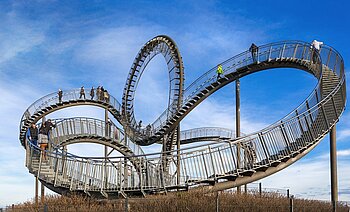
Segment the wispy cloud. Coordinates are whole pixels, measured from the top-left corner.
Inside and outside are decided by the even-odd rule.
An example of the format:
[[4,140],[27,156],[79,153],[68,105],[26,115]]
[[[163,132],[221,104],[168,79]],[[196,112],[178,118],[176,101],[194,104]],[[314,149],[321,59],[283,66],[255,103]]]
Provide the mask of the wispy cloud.
[[[186,116],[182,123],[182,129],[188,129],[202,127],[221,127],[230,129],[235,130],[235,113],[234,104],[223,101],[218,101],[214,99],[209,98],[204,101]],[[241,118],[241,131],[245,133],[249,133],[254,132],[263,128],[264,127],[268,126],[268,123],[263,122],[254,120],[251,120],[249,116],[245,116]]]
[[[350,149],[343,149],[341,150],[337,150],[337,156],[339,160],[350,160],[350,157],[347,156],[350,156]],[[322,154],[318,156],[316,157],[320,159],[325,159],[329,160],[330,156],[330,153],[326,153]]]
[[[306,197],[318,199],[330,200],[330,174],[329,161],[325,159],[321,160],[308,160],[301,159],[300,161],[285,169],[269,177],[262,180],[264,186],[278,188],[290,188],[292,194],[296,194],[300,197]],[[349,173],[350,169],[347,161],[339,161],[338,166],[338,175],[339,189],[350,189],[350,176],[341,173]],[[349,201],[350,197],[349,193],[339,193],[339,200],[344,201]]]
[[0,65],[14,58],[22,53],[25,53],[31,51],[33,47],[39,45],[45,41],[45,35],[43,30],[39,27],[37,23],[29,22],[22,20],[17,16],[16,12],[9,12],[0,16],[2,19],[2,27],[0,35]]

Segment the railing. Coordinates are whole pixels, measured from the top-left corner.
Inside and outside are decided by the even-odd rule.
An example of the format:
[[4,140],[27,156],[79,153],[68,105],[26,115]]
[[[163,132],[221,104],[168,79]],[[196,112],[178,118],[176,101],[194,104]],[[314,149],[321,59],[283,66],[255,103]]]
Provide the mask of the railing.
[[94,136],[106,138],[111,139],[112,143],[115,142],[121,144],[126,147],[136,155],[143,155],[144,153],[140,146],[132,142],[131,140],[124,136],[123,130],[119,128],[111,121],[106,124],[106,122],[98,119],[81,117],[72,118],[51,120],[56,123],[56,127],[52,131],[52,139],[54,144],[59,145],[63,142],[69,139],[74,138],[78,136]]
[[[332,48],[324,45],[320,51],[323,73],[320,72],[321,65],[313,64],[308,61],[310,57],[306,44],[295,42],[289,49],[289,43],[284,43],[279,51],[273,51],[275,44],[271,45],[268,52],[260,53],[264,48],[260,47],[259,62],[291,56],[286,52],[293,52],[291,59],[297,59],[309,64],[312,72],[319,78],[319,82],[308,98],[292,112],[276,123],[258,132],[235,139],[229,139],[225,142],[180,149],[180,155],[177,155],[177,150],[169,152],[166,157],[170,157],[169,168],[166,173],[162,166],[164,158],[164,153],[156,153],[144,155],[121,157],[111,157],[106,160],[102,158],[85,158],[58,153],[47,152],[51,164],[55,164],[55,179],[49,179],[59,186],[74,189],[82,187],[87,190],[107,191],[124,191],[161,190],[173,186],[189,186],[205,182],[209,180],[216,181],[222,176],[233,176],[243,175],[244,172],[257,170],[261,167],[270,168],[275,164],[284,161],[295,162],[288,159],[297,155],[304,156],[300,151],[313,147],[328,133],[330,129],[337,121],[344,109],[346,101],[345,78],[343,61],[340,55]],[[138,160],[141,168],[136,169],[130,161],[131,157],[144,158]],[[27,164],[31,164],[34,157],[27,153]],[[177,171],[177,164],[180,164],[180,174],[178,180]],[[33,151],[33,147],[29,146],[26,151]],[[329,92],[323,92],[328,89],[332,90]]]
[[[165,173],[161,173],[161,164],[154,164],[155,161],[151,160],[138,160],[139,166],[137,169],[129,160],[125,160],[122,158],[117,158],[113,160],[97,160],[71,155],[58,149],[54,152],[45,151],[47,160],[42,159],[43,151],[34,146],[30,142],[27,145],[27,168],[40,179],[52,184],[56,187],[62,187],[71,190],[98,191],[129,191],[147,189],[151,189],[160,187],[163,177],[166,178]],[[45,166],[45,169],[39,168]],[[52,174],[47,174],[48,172],[52,172]]]
[[[283,58],[292,58],[309,61],[312,55],[312,49],[310,48],[310,44],[304,42],[296,41],[289,41],[287,42],[275,43],[262,46],[259,47],[259,51],[257,55],[257,61],[261,62],[273,60]],[[184,106],[190,100],[197,95],[208,86],[215,82],[217,77],[216,70],[216,66],[200,77],[189,86],[185,89],[183,97],[184,100],[182,106]],[[247,66],[254,63],[251,53],[248,51],[246,51],[225,61],[226,62],[221,63],[224,71],[224,75],[236,72],[240,68]],[[174,114],[170,109],[166,109],[160,116],[152,125],[152,130],[151,135],[153,135],[167,123],[169,119],[171,119]],[[319,78],[321,71],[321,67],[314,69],[314,75]]]
[[[20,126],[19,130],[21,131],[24,124],[26,120],[28,120],[30,117],[43,109],[53,105],[56,105],[60,103],[66,103],[72,101],[80,100],[84,98],[79,98],[80,96],[80,88],[76,89],[63,91],[61,102],[59,100],[58,93],[56,92],[47,95],[34,102],[34,103],[27,108],[21,119]],[[90,94],[89,96],[90,90],[86,90],[85,92],[86,98],[84,99],[96,102],[104,102],[108,101],[107,103],[115,108],[119,113],[120,115],[121,109],[121,105],[114,97],[109,94],[109,99],[107,100],[100,100],[96,94],[96,90],[95,89],[95,94],[93,98],[91,98]]]
[[235,131],[228,129],[224,128],[212,127],[204,127],[202,128],[198,128],[181,131],[180,136],[181,141],[188,140],[190,140],[200,138],[214,138],[227,139],[234,138],[237,136],[236,135]]

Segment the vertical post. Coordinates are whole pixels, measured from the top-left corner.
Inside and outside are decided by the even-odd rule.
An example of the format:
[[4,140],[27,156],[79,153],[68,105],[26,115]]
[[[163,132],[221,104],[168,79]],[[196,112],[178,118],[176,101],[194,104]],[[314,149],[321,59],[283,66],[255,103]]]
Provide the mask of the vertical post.
[[128,197],[126,197],[125,200],[125,206],[124,211],[127,212],[129,211],[128,208],[129,210]]
[[38,193],[39,187],[38,189],[39,185],[38,179],[39,178],[35,177],[35,205],[38,206]]
[[179,186],[181,182],[180,181],[180,124],[179,124],[176,130],[177,130],[177,138],[176,136],[177,142],[177,185]]
[[41,181],[41,203],[44,203],[45,189],[44,185]]
[[[236,136],[237,138],[240,137],[240,81],[238,78],[236,81],[236,90],[235,88],[236,94]],[[240,145],[238,142],[237,147],[237,169],[241,168],[240,167]],[[241,188],[239,185],[237,188],[237,193],[241,193]]]
[[123,162],[124,160],[124,187],[126,188],[128,187],[129,175],[128,165],[127,160],[128,162],[127,158],[124,158]]
[[294,205],[293,207],[294,203],[294,200],[293,202],[294,196],[292,195],[289,200],[290,200],[289,210],[290,209],[289,211],[292,212],[294,211]]
[[290,191],[291,190],[287,189],[287,198],[291,197],[290,196]]
[[216,194],[216,212],[219,212],[219,191],[217,191]]
[[331,200],[333,207],[333,211],[335,211],[335,207],[337,203],[338,199],[337,171],[337,165],[336,146],[336,125],[335,125],[331,128],[330,135],[330,158],[331,178]]
[[259,186],[259,194],[261,198],[262,195],[262,183],[260,181]]
[[[105,161],[104,166],[104,172],[105,184],[104,188],[107,189],[107,184],[108,186],[107,179],[108,179],[107,174],[107,163],[108,149],[107,145],[105,145],[104,152],[104,157]],[[107,139],[110,137],[110,133],[111,123],[109,123],[108,116],[108,111],[106,107],[105,112],[105,135]]]

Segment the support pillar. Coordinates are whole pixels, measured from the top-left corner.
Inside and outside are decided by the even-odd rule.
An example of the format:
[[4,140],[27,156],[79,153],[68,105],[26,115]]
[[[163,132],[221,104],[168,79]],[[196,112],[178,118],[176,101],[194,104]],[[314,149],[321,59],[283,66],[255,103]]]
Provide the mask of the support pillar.
[[38,206],[38,195],[39,185],[39,181],[37,177],[35,177],[35,205]]
[[40,199],[41,203],[44,203],[45,193],[45,187],[43,183],[41,183],[41,201]]
[[[43,203],[44,203],[45,191],[45,187],[43,183],[40,183],[41,187],[40,185],[41,189],[40,196],[40,202]],[[46,121],[45,115],[41,120],[41,124],[44,124]],[[41,154],[45,155],[47,153],[43,152],[46,150],[42,150]],[[39,179],[37,178],[36,178],[37,180]],[[41,147],[40,148],[41,150]]]
[[[176,130],[177,130],[176,135],[177,133],[177,138],[176,136],[177,142],[177,185],[179,186],[181,182],[180,181],[180,124],[179,124]],[[180,190],[179,188],[178,190]]]
[[336,204],[338,201],[338,191],[337,172],[337,164],[336,145],[336,125],[335,125],[331,128],[330,135],[330,159],[331,179],[331,200],[333,207],[334,212],[335,210]]
[[[236,90],[235,88],[236,94],[236,136],[237,138],[240,137],[240,81],[238,78],[236,81]],[[238,144],[237,147],[237,169],[240,168],[240,144]],[[241,188],[239,185],[237,188],[237,193],[241,193]]]
[[[105,134],[106,138],[107,138],[111,137],[111,133],[110,131],[111,127],[111,123],[109,123],[108,115],[108,111],[106,107],[105,112]],[[107,184],[108,186],[107,179],[108,179],[107,174],[107,162],[108,152],[108,148],[105,144],[104,153],[105,164],[104,171],[104,179],[105,177],[104,181],[105,183],[104,188],[107,189]]]

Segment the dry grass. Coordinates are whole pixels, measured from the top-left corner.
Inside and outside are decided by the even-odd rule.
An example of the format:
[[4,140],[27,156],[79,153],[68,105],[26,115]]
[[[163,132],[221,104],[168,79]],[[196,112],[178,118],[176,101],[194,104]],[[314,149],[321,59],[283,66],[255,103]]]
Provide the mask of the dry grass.
[[[129,207],[129,211],[146,212],[152,211],[156,212],[167,211],[171,212],[182,211],[216,211],[216,193],[206,194],[200,190],[188,192],[170,193],[167,195],[155,195],[144,198],[128,198]],[[225,192],[219,193],[219,211],[242,212],[247,211],[257,211],[278,212],[289,211],[289,199],[277,193],[268,192],[261,195],[257,193],[245,194],[240,194]],[[81,212],[89,211],[93,212],[102,211],[125,211],[125,200],[116,200],[100,201],[86,197],[80,196],[70,196],[70,197],[54,195],[45,196],[45,201],[48,211],[67,211]],[[327,202],[321,201],[301,199],[294,199],[294,211],[311,211],[324,212],[332,211],[331,205]],[[24,203],[14,206],[14,211],[26,211],[31,212],[40,211],[44,211],[43,203],[36,207],[32,200]],[[337,211],[349,212],[349,207],[340,204]]]

